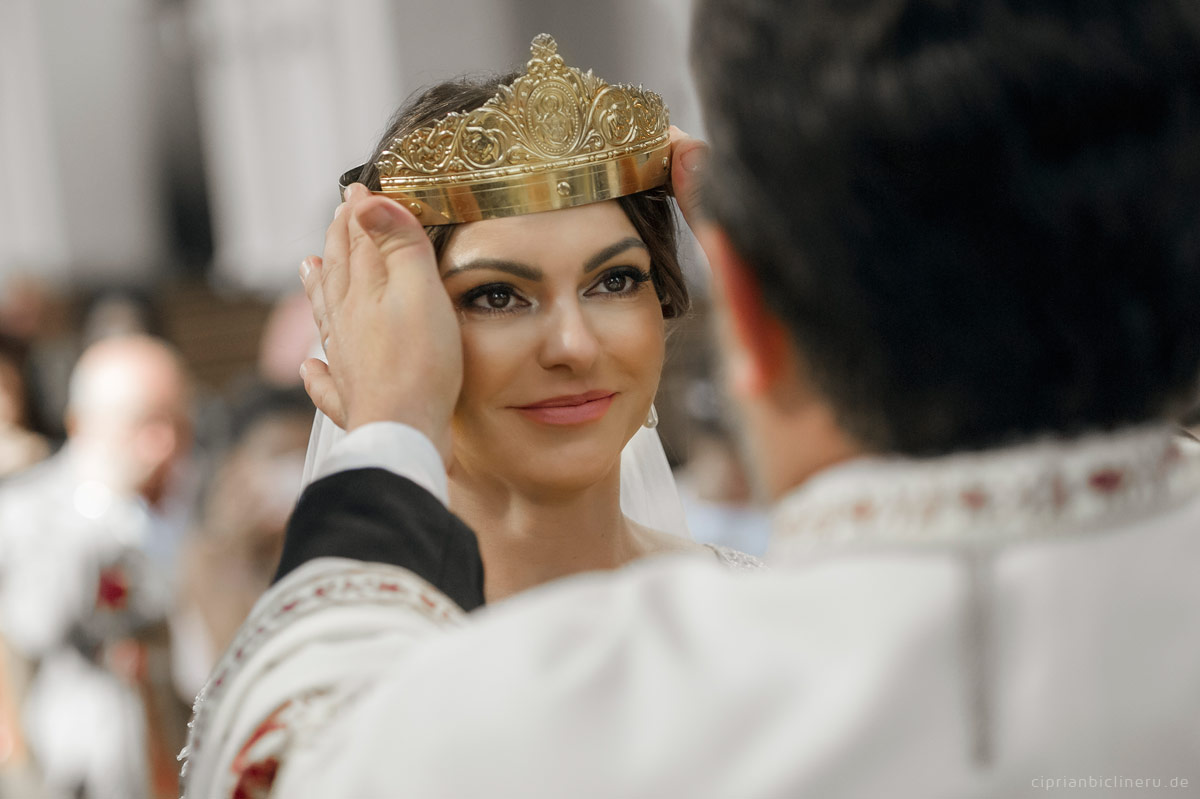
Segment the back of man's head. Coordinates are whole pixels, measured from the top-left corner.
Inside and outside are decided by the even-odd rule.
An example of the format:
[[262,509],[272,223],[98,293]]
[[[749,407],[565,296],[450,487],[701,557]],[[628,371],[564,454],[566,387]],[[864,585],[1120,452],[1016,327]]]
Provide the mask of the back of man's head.
[[791,331],[816,388],[832,405],[843,428],[869,449],[921,454],[986,447],[1041,434],[1106,429],[1170,415],[1194,400],[1200,361],[1200,6],[1190,0],[861,0],[698,0],[692,54],[713,148],[705,199],[717,221],[769,291],[767,300]]

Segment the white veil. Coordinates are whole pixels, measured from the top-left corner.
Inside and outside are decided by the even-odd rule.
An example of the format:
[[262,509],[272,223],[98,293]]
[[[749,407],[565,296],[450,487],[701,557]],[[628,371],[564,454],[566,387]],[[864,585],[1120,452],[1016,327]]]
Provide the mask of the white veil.
[[[641,427],[622,451],[620,498],[622,511],[633,521],[650,528],[686,538],[690,538],[682,505],[674,478],[656,429]],[[345,437],[346,433],[324,414],[318,411],[312,429],[303,472],[302,489],[310,483],[334,445]]]

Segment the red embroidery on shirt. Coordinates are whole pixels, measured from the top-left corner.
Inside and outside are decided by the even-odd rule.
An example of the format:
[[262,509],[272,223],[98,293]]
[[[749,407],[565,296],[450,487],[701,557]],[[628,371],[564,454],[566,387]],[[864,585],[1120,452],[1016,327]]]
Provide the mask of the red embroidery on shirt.
[[275,753],[279,744],[272,746],[267,741],[267,747],[273,753],[251,760],[254,755],[252,750],[270,737],[279,737],[286,729],[286,724],[279,718],[292,703],[289,699],[281,705],[259,725],[235,757],[231,765],[231,770],[237,779],[231,795],[233,799],[265,799],[269,796],[279,768],[279,760]]
[[988,495],[982,489],[968,489],[961,492],[960,496],[963,503],[967,508],[973,511],[979,511],[987,505],[988,501]]
[[121,610],[127,606],[129,589],[128,578],[120,567],[114,567],[102,569],[99,578],[96,603],[98,608],[114,610]]
[[1110,494],[1120,489],[1124,479],[1124,472],[1117,469],[1102,469],[1091,474],[1088,481],[1090,486],[1097,491],[1101,493]]
[[1060,476],[1056,476],[1052,479],[1051,486],[1051,493],[1053,505],[1056,510],[1060,510],[1065,506],[1069,499],[1069,493],[1063,480]]
[[860,520],[867,520],[874,516],[875,510],[873,504],[868,501],[862,501],[853,506],[852,513],[855,519]]
[[267,799],[270,795],[271,790],[279,768],[278,758],[270,757],[261,761],[248,765],[245,770],[239,777],[232,794],[232,799]]

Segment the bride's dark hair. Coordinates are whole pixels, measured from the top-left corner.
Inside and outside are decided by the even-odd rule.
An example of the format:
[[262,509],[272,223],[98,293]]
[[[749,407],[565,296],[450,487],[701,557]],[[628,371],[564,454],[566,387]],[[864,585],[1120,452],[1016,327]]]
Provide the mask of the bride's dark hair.
[[[678,259],[676,222],[667,185],[616,199],[644,242],[650,255],[652,280],[661,303],[665,319],[682,316],[689,308],[690,300]],[[502,85],[512,84],[522,73],[514,73],[477,78],[465,77],[441,83],[420,92],[403,105],[392,118],[374,151],[357,178],[372,191],[380,188],[378,171],[375,165],[383,150],[394,138],[432,124],[450,113],[474,110],[496,94]],[[436,254],[440,258],[456,225],[426,226]]]

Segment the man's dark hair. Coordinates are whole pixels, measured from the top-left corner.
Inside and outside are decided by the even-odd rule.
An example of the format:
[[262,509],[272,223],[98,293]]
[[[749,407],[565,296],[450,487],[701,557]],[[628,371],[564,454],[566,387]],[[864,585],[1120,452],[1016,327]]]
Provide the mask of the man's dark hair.
[[1200,5],[1192,0],[861,0],[698,0],[692,50],[712,146],[705,203],[766,289],[766,301],[788,326],[817,390],[830,402],[847,432],[869,449],[918,455],[987,447],[1044,434],[1069,435],[1172,416],[1195,401],[1200,363]]

